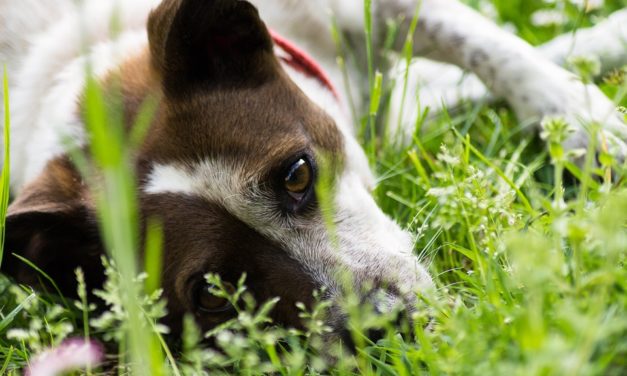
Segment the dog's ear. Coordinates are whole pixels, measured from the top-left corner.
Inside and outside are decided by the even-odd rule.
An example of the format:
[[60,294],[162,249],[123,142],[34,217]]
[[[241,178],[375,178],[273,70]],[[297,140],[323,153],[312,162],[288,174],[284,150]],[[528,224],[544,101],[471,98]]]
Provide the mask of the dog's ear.
[[193,86],[256,86],[276,76],[278,64],[273,53],[273,42],[268,30],[259,17],[257,9],[247,1],[237,0],[165,0],[151,13],[148,24],[148,31],[153,65],[163,77],[166,94],[177,95]]
[[2,272],[15,278],[17,282],[31,285],[48,284],[46,278],[26,263],[14,256],[16,254],[29,261],[51,277],[63,293],[72,296],[76,296],[76,282],[75,269],[80,267],[84,270],[88,288],[100,287],[104,279],[101,258],[103,251],[95,214],[86,204],[82,196],[84,188],[79,175],[69,161],[63,159],[51,162],[42,175],[27,187],[23,191],[10,206],[6,220],[6,231],[4,259],[2,263]]

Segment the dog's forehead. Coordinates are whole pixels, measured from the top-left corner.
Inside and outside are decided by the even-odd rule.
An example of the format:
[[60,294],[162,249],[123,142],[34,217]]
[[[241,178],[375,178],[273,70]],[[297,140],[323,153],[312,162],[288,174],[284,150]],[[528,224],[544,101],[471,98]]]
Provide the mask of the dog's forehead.
[[150,160],[152,156],[161,163],[176,162],[197,162],[209,159],[234,159],[246,162],[254,168],[271,167],[304,152],[329,154],[340,157],[343,153],[343,136],[332,118],[305,97],[298,88],[286,78],[272,81],[258,87],[241,89],[215,89],[205,92],[196,92],[184,97],[173,100],[164,100],[157,125],[146,143],[144,152]]

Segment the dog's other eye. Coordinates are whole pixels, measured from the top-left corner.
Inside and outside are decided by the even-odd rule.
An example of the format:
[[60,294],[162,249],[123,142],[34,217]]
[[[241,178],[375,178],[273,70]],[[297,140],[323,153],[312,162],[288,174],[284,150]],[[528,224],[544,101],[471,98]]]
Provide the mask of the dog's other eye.
[[313,182],[313,176],[314,176],[312,167],[309,161],[304,158],[301,158],[288,169],[284,182],[284,186],[289,195],[296,200],[301,200],[310,188]]
[[[194,292],[194,304],[196,308],[200,313],[213,314],[220,314],[232,311],[234,307],[232,305],[228,300],[212,293],[216,288],[216,286],[205,283],[199,283]],[[224,282],[224,286],[227,292],[235,291],[234,287],[231,284]]]

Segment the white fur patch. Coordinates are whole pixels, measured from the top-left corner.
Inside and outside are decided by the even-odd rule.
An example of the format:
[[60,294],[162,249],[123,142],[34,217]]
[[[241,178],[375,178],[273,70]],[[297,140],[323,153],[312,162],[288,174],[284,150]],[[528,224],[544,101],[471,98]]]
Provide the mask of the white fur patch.
[[[94,74],[101,77],[129,57],[141,51],[147,42],[145,27],[149,11],[161,1],[154,0],[113,1],[87,0],[81,9],[70,6],[57,7],[57,1],[30,0],[25,2],[3,2],[1,10],[19,14],[27,14],[32,9],[42,13],[47,7],[56,19],[44,21],[44,17],[34,19],[35,22],[42,22],[42,26],[32,25],[27,30],[40,30],[39,34],[31,35],[27,44],[17,50],[27,52],[26,56],[9,56],[12,60],[20,62],[20,69],[11,73],[12,146],[12,187],[17,190],[40,173],[46,162],[64,151],[64,139],[68,138],[79,143],[84,141],[83,126],[76,117],[78,113],[78,98],[82,93],[87,63],[91,63]],[[114,15],[119,15],[119,24],[123,32],[115,37],[111,29],[111,20]],[[8,39],[24,40],[19,30],[8,29]]]
[[155,165],[146,184],[143,189],[145,193],[152,194],[175,193],[189,195],[194,195],[196,191],[195,187],[196,183],[188,173],[184,170],[171,165]]
[[154,166],[143,191],[149,194],[172,193],[198,196],[222,206],[234,216],[261,234],[278,243],[312,275],[318,282],[327,287],[332,295],[339,294],[337,272],[347,272],[353,276],[358,287],[377,280],[394,286],[409,298],[413,293],[431,286],[431,281],[426,271],[413,254],[413,242],[411,236],[385,215],[375,203],[358,172],[347,170],[338,180],[334,211],[336,235],[338,240],[336,249],[321,216],[301,218],[287,216],[280,212],[271,192],[259,190],[259,178],[248,173],[243,166],[216,160],[211,160],[193,166],[159,165]]

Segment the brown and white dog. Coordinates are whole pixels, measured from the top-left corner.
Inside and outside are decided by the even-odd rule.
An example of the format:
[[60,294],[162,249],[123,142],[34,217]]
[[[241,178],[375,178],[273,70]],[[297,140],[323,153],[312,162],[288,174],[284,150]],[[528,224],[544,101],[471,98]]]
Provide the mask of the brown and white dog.
[[[414,254],[412,237],[380,211],[370,194],[375,184],[365,156],[356,140],[345,106],[348,93],[335,90],[330,82],[340,83],[342,74],[337,67],[328,11],[332,11],[342,31],[358,41],[364,27],[362,1],[257,0],[252,3],[236,0],[88,0],[78,9],[71,0],[0,0],[0,59],[5,60],[10,70],[13,121],[12,188],[16,195],[7,219],[7,250],[19,253],[47,272],[66,293],[74,291],[74,268],[82,266],[92,289],[104,281],[100,259],[103,252],[92,195],[64,149],[65,137],[87,143],[81,111],[87,61],[105,86],[121,81],[125,116],[130,125],[145,99],[156,96],[160,100],[152,126],[135,159],[142,218],[160,218],[164,225],[165,245],[163,283],[169,309],[169,322],[176,331],[185,312],[193,312],[204,330],[228,319],[232,311],[207,295],[203,274],[216,273],[232,284],[245,272],[248,287],[258,301],[281,297],[272,317],[280,324],[299,326],[297,302],[311,303],[313,290],[324,289],[332,305],[328,324],[339,333],[344,328],[344,316],[338,303],[343,298],[342,275],[352,276],[355,291],[382,312],[397,304],[412,306],[417,293],[433,288],[431,278]],[[451,0],[375,0],[375,45],[380,44],[387,19],[396,19],[406,32],[420,2],[421,16],[414,40],[414,50],[473,71],[496,95],[505,97],[522,117],[540,119],[543,115],[561,114],[572,119],[597,120],[606,126],[608,142],[618,155],[624,155],[625,129],[611,102],[594,86],[585,86],[532,48],[458,2]],[[331,239],[317,203],[315,188],[321,164],[320,155],[330,156],[335,195],[333,212],[337,243]],[[37,276],[25,265],[9,255],[1,268],[20,282],[36,284]],[[281,35],[305,48],[325,70],[320,69],[306,55],[278,36],[272,37],[262,19]],[[572,146],[587,144],[587,137],[582,126],[568,142]],[[109,20],[116,14],[122,31],[112,38]],[[350,70],[354,84],[366,82],[356,69]]]

